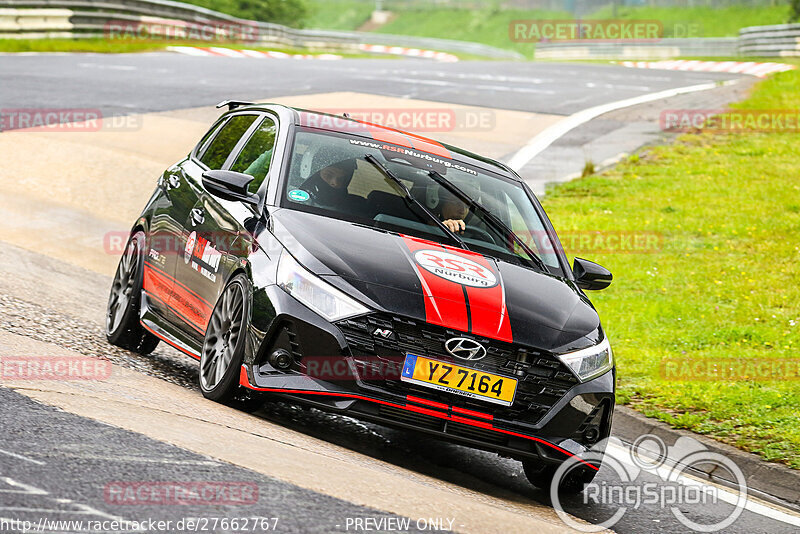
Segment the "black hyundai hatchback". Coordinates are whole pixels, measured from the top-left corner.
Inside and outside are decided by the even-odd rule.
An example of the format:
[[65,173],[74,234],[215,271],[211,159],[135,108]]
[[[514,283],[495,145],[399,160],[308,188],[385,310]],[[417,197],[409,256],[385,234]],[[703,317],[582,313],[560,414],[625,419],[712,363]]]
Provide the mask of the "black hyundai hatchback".
[[[609,435],[614,402],[615,372],[611,349],[594,308],[583,291],[608,287],[612,274],[596,264],[578,258],[571,269],[540,203],[517,174],[498,162],[412,134],[340,117],[276,105],[224,102],[229,107],[187,157],[166,170],[134,227],[114,279],[107,311],[107,338],[114,344],[146,355],[162,340],[200,361],[200,389],[205,397],[224,403],[240,397],[243,390],[281,396],[325,410],[421,432],[521,460],[532,484],[546,488],[561,462],[582,454]],[[597,462],[584,462],[565,488],[580,489],[598,470]]]

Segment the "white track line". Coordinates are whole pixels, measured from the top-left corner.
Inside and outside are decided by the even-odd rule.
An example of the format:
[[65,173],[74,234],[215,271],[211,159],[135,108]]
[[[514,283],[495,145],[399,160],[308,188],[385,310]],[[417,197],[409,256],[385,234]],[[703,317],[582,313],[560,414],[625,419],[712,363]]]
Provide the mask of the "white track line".
[[[624,108],[683,94],[713,89],[721,85],[716,82],[702,84],[678,88],[652,93],[589,108],[576,113],[547,128],[536,136],[529,140],[527,144],[513,155],[507,163],[514,170],[519,171],[534,158],[559,138],[575,128],[601,115]],[[737,82],[736,79],[721,84],[726,86]]]
[[[800,516],[777,508],[772,505],[767,505],[748,495],[744,508],[753,513],[784,523],[800,527]],[[738,493],[734,492],[723,486],[689,476],[679,475],[678,481],[684,484],[698,486],[714,487],[720,499],[735,506],[739,497]],[[632,467],[639,467],[630,461],[631,450],[609,443],[607,451],[613,458]],[[665,466],[661,466],[655,469],[664,480],[668,479],[672,468]]]
[[32,463],[38,465],[45,465],[47,463],[36,460],[11,452],[0,449],[0,454],[6,455],[15,458]]

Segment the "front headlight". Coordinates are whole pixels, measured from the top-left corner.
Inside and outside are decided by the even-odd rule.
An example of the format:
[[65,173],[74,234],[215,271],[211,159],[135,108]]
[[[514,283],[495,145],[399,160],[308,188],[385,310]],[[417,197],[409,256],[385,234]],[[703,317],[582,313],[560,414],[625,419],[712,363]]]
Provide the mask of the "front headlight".
[[334,287],[330,285],[311,273],[303,267],[284,249],[279,261],[277,277],[277,283],[283,290],[302,303],[331,322],[357,315],[368,313],[370,310]]
[[581,381],[585,382],[606,372],[613,367],[613,358],[612,351],[607,337],[601,342],[594,346],[584,349],[564,354],[558,355],[559,359],[571,369]]

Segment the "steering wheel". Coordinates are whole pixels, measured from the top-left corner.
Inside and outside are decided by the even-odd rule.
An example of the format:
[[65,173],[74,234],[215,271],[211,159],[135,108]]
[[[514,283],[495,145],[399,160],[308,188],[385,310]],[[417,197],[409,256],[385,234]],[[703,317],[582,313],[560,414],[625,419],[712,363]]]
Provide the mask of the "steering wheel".
[[496,245],[495,239],[487,232],[481,229],[474,226],[467,226],[463,233],[459,235],[472,239],[481,240]]

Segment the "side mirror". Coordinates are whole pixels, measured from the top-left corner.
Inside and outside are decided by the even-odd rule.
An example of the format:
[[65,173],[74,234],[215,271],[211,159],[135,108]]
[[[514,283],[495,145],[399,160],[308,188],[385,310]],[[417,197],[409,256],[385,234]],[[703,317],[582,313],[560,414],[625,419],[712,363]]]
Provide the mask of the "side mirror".
[[253,205],[258,205],[260,199],[257,194],[249,193],[248,188],[249,184],[254,180],[253,176],[246,174],[232,171],[220,170],[211,170],[203,173],[202,178],[203,185],[208,192],[215,196],[225,200],[242,202]]
[[611,272],[603,267],[593,262],[576,257],[574,260],[573,271],[578,287],[588,290],[600,290],[609,286],[613,277]]

